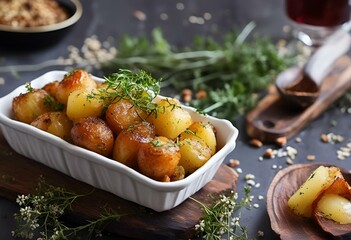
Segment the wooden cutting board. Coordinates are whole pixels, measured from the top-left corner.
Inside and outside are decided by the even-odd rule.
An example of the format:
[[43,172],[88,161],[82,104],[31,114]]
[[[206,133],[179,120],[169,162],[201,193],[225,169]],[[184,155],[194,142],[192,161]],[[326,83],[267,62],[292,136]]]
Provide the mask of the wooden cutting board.
[[[46,182],[52,185],[63,187],[78,194],[89,194],[86,196],[78,199],[72,210],[69,214],[68,219],[73,220],[80,225],[87,220],[97,219],[101,213],[103,207],[108,207],[124,215],[119,221],[112,222],[107,226],[106,230],[119,236],[137,239],[189,239],[194,236],[194,227],[203,215],[201,208],[193,200],[189,199],[173,209],[165,212],[157,212],[134,203],[123,199],[105,191],[97,189],[93,187],[63,174],[44,165],[24,157],[14,152],[9,146],[0,131],[0,196],[8,199],[14,201],[19,194],[27,194],[31,192],[34,185],[41,175],[44,177]],[[222,164],[213,179],[192,197],[206,204],[211,202],[211,196],[233,190],[236,191],[236,184],[238,176],[234,170],[226,165]]]
[[279,137],[285,137],[289,138],[294,135],[303,128],[310,122],[318,116],[347,91],[351,88],[351,59],[347,56],[343,56],[334,64],[331,72],[324,80],[321,86],[321,91],[320,95],[314,103],[304,110],[298,109],[291,105],[282,98],[274,86],[271,87],[269,92],[252,111],[247,114],[246,119],[246,133],[252,138],[258,139],[264,142],[273,142]]

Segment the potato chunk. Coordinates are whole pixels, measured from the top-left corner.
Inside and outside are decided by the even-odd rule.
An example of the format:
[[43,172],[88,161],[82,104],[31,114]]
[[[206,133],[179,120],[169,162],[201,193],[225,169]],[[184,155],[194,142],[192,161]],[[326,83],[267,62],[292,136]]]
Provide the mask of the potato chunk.
[[22,122],[30,124],[32,121],[43,113],[51,111],[50,103],[54,102],[54,99],[44,90],[40,89],[36,89],[26,93],[21,94],[13,99],[12,104],[12,109],[15,119]]
[[71,135],[73,143],[76,145],[92,151],[100,154],[104,156],[110,156],[112,152],[114,143],[114,136],[112,131],[102,119],[95,117],[89,117],[85,118],[80,118],[74,125],[71,130]]
[[145,121],[138,123],[131,126],[127,129],[124,129],[116,138],[113,150],[113,159],[135,169],[137,168],[137,157],[139,149],[142,144],[150,142],[155,136],[155,131],[154,126]]
[[67,104],[68,96],[69,98],[70,93],[77,89],[82,88],[92,89],[97,88],[97,83],[93,80],[88,72],[84,70],[78,69],[70,72],[65,75],[62,81],[60,81],[56,89],[56,99],[61,103],[65,105]]
[[288,201],[288,205],[292,210],[296,214],[301,215],[307,217],[312,217],[312,205],[315,200],[321,192],[329,187],[333,182],[336,177],[343,177],[339,169],[335,167],[329,167],[321,166],[316,169],[294,194],[290,197]]
[[69,96],[67,102],[67,107],[66,109],[67,115],[71,120],[76,121],[81,118],[88,117],[88,116],[99,117],[102,115],[103,108],[105,103],[101,100],[95,97],[91,97],[93,92],[98,91],[95,89],[79,88],[81,89],[74,90]]
[[141,110],[135,107],[131,101],[129,100],[124,99],[120,99],[120,100],[114,103],[110,104],[106,111],[105,115],[107,124],[109,125],[113,132],[117,135],[124,129],[126,129],[133,124],[137,122],[140,122],[145,118],[146,114]]
[[181,132],[180,138],[181,140],[185,138],[198,138],[198,139],[203,141],[210,147],[211,151],[211,155],[215,154],[216,150],[216,146],[217,144],[214,127],[208,122],[194,122],[194,123],[190,125],[188,129],[182,133]]
[[70,141],[70,134],[73,123],[67,116],[64,112],[48,112],[41,115],[34,120],[31,124],[31,125],[36,127],[42,130],[52,134],[61,138],[67,141]]
[[186,175],[189,175],[202,166],[211,158],[211,149],[207,146],[205,142],[200,139],[192,138],[185,138],[179,142],[179,146],[181,155],[181,158],[179,164],[180,165],[184,168]]
[[322,214],[324,218],[327,218],[333,220],[342,224],[350,224],[351,222],[351,201],[346,198],[343,197],[336,194],[323,194],[323,196],[319,200],[317,204],[317,211]]
[[170,177],[175,173],[180,157],[179,146],[171,140],[165,137],[155,137],[150,143],[142,144],[139,150],[137,159],[140,172],[145,175],[153,179],[161,181],[169,181]]
[[193,121],[190,115],[186,110],[182,108],[179,102],[175,99],[167,98],[169,99],[161,99],[156,102],[157,106],[157,112],[150,115],[147,120],[155,125],[156,133],[157,135],[164,136],[171,139],[175,139],[191,125]]

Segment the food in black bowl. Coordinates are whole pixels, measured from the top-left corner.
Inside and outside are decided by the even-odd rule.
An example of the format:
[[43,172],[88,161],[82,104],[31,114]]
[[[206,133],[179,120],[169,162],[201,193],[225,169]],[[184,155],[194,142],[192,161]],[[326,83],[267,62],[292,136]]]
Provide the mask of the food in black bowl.
[[25,49],[41,48],[49,46],[57,42],[65,36],[75,23],[79,20],[82,15],[82,6],[79,0],[0,0],[0,47],[6,48]]

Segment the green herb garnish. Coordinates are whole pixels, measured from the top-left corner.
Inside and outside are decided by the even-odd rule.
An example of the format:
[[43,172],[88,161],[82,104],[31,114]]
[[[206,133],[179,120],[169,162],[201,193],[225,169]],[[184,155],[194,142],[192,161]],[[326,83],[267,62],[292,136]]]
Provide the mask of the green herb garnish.
[[116,58],[103,64],[103,71],[107,74],[117,68],[136,69],[142,69],[157,77],[163,77],[162,87],[172,87],[177,91],[187,88],[197,91],[207,91],[207,97],[193,100],[189,104],[205,113],[235,121],[238,116],[246,112],[256,104],[260,94],[274,80],[277,73],[286,68],[291,59],[279,56],[277,48],[267,39],[255,37],[249,41],[245,41],[254,27],[252,22],[239,34],[234,30],[223,37],[222,41],[215,41],[211,38],[198,37],[194,39],[194,45],[179,51],[173,48],[163,36],[161,30],[155,29],[152,33],[152,42],[145,37],[136,37],[124,36],[120,41]]
[[44,177],[40,178],[33,194],[23,195],[18,196],[16,201],[20,207],[20,211],[14,215],[16,223],[16,227],[12,234],[15,237],[21,237],[27,239],[31,239],[35,236],[35,232],[38,228],[40,231],[40,239],[47,240],[60,240],[75,239],[77,233],[86,230],[88,235],[86,239],[91,239],[94,234],[100,235],[105,225],[111,221],[120,219],[121,215],[110,209],[104,209],[104,211],[97,220],[87,222],[87,224],[76,227],[71,227],[64,224],[60,219],[66,212],[70,210],[73,203],[79,198],[84,196],[68,191],[63,188],[50,185],[46,183]]
[[245,240],[249,240],[247,229],[246,227],[240,225],[240,214],[234,216],[235,211],[242,207],[251,208],[251,200],[249,195],[251,190],[249,187],[245,187],[244,190],[245,195],[243,199],[239,200],[238,198],[238,194],[233,192],[227,195],[220,195],[219,199],[215,201],[213,205],[209,206],[206,205],[193,198],[190,198],[201,205],[204,213],[203,217],[200,221],[195,227],[198,236],[203,239],[210,240],[222,240],[224,235],[229,239]]
[[105,106],[109,106],[111,103],[119,101],[123,99],[125,100],[129,100],[132,102],[133,106],[144,111],[148,113],[155,111],[157,105],[153,103],[153,99],[159,94],[160,90],[160,84],[161,80],[153,78],[150,74],[143,70],[141,70],[136,73],[130,70],[124,69],[120,69],[118,72],[108,75],[105,79],[106,87],[99,88],[98,92],[93,92],[87,96],[90,98],[98,98],[104,102]]

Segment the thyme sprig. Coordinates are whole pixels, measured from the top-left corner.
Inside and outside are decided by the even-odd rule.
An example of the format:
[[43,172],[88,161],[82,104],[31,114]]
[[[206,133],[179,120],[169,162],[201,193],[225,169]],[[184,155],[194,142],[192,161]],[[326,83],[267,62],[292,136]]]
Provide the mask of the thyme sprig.
[[160,87],[161,79],[157,79],[153,78],[150,74],[143,70],[141,70],[134,72],[128,69],[120,69],[119,71],[111,74],[105,77],[105,81],[106,87],[100,88],[98,92],[93,92],[87,96],[90,98],[97,98],[103,101],[106,106],[110,105],[110,103],[118,101],[123,99],[131,101],[134,107],[138,108],[149,113],[155,110],[157,106],[153,103],[153,99],[160,93]]
[[15,213],[14,216],[16,223],[15,230],[11,233],[15,237],[21,237],[27,239],[31,239],[35,236],[35,232],[38,228],[40,230],[38,239],[49,240],[71,239],[76,236],[78,232],[85,230],[88,236],[84,239],[91,239],[94,234],[100,235],[105,225],[111,221],[120,219],[121,215],[111,209],[105,208],[99,218],[93,221],[89,221],[85,224],[80,226],[74,227],[67,226],[61,219],[64,214],[71,210],[72,204],[79,198],[86,195],[80,195],[60,187],[53,186],[46,183],[44,178],[40,177],[36,186],[33,194],[23,195],[18,196],[16,201],[20,207],[19,213]]
[[232,191],[230,194],[226,195],[223,194],[219,196],[219,199],[212,204],[214,205],[208,206],[197,200],[193,198],[190,198],[198,203],[202,207],[204,214],[202,218],[199,223],[195,226],[195,230],[197,234],[197,236],[207,240],[219,240],[223,239],[223,235],[226,235],[227,239],[245,240],[249,239],[247,229],[246,227],[240,225],[240,214],[234,217],[234,212],[238,209],[243,207],[250,208],[251,206],[251,199],[249,195],[251,190],[251,187],[245,187],[244,190],[245,195],[240,201],[238,198],[238,194]]

